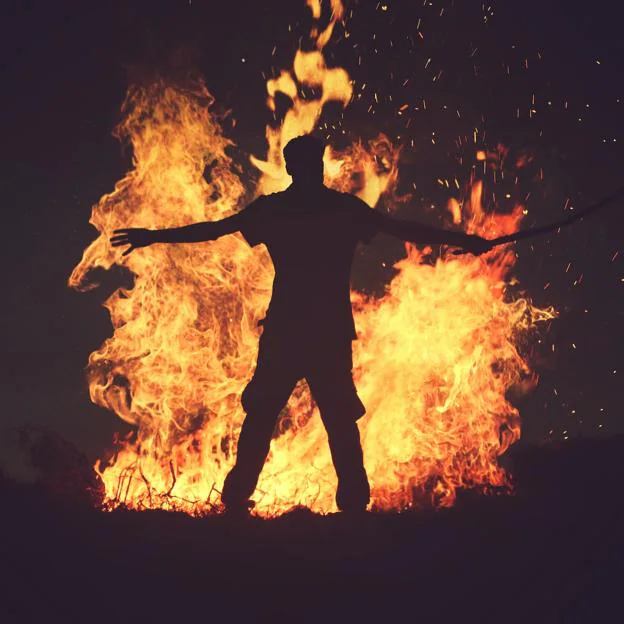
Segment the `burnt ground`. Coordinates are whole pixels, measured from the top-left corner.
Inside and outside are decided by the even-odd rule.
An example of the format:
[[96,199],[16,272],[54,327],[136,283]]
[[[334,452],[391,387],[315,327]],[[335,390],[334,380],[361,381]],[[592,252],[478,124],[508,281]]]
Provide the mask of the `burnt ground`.
[[558,447],[524,448],[513,454],[513,469],[517,483],[517,495],[489,497],[463,495],[454,509],[400,514],[371,514],[357,522],[337,515],[320,517],[301,509],[276,519],[235,522],[220,516],[198,519],[166,512],[128,512],[100,513],[86,506],[59,500],[39,488],[2,481],[2,516],[0,621],[7,624],[27,622],[319,622],[323,621],[488,622],[622,622],[621,601],[624,556],[622,484],[624,473],[624,438],[570,441]]

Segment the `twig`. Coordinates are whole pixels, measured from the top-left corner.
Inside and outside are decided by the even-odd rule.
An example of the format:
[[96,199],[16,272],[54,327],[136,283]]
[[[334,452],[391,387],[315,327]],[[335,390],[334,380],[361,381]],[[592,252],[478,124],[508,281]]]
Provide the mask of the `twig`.
[[171,459],[169,462],[170,471],[172,476],[172,483],[169,489],[166,493],[165,496],[169,497],[177,481],[174,468],[173,466],[173,462]]

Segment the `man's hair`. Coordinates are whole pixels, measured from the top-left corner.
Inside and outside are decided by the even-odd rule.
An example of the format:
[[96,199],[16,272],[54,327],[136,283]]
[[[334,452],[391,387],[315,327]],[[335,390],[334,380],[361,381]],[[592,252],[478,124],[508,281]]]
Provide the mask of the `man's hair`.
[[287,166],[297,168],[297,165],[301,164],[305,166],[305,164],[322,160],[323,154],[325,149],[325,145],[323,141],[310,135],[304,135],[290,140],[284,148],[283,153]]

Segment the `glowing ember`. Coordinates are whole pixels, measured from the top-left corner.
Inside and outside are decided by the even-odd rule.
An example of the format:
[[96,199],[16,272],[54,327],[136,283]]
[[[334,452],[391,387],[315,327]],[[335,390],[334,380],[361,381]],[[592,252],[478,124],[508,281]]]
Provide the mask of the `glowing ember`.
[[[97,466],[105,484],[108,507],[184,509],[195,514],[210,511],[219,501],[219,490],[234,459],[233,452],[243,416],[239,397],[254,368],[260,320],[267,306],[274,272],[265,249],[250,249],[239,234],[196,245],[153,246],[124,257],[107,242],[116,227],[162,228],[221,218],[235,212],[250,189],[239,179],[225,150],[230,143],[209,111],[212,98],[201,81],[184,90],[160,82],[130,89],[123,107],[124,117],[115,134],[133,145],[134,167],[93,209],[91,222],[100,233],[69,278],[72,288],[94,288],[91,270],[123,264],[136,276],[133,289],[118,289],[106,302],[115,332],[89,359],[88,374],[91,398],[136,427],[136,437],[125,441],[108,466]],[[508,388],[533,376],[515,346],[519,338],[536,322],[553,317],[552,311],[536,310],[525,298],[511,302],[505,298],[505,281],[515,254],[500,249],[483,258],[444,256],[435,263],[423,262],[423,253],[411,247],[382,299],[371,299],[352,293],[360,339],[355,345],[355,380],[369,413],[360,422],[365,461],[371,483],[373,506],[386,509],[416,505],[427,498],[437,505],[452,505],[458,487],[487,489],[508,485],[507,475],[496,460],[520,435],[519,413],[505,398]],[[320,513],[334,510],[335,477],[321,421],[302,382],[289,400],[254,498],[260,515],[274,515],[301,503]],[[277,91],[288,96],[293,103],[279,128],[267,128],[267,160],[251,159],[262,173],[256,194],[280,190],[289,184],[280,149],[290,138],[312,131],[327,100],[348,105],[353,90],[346,70],[326,67],[322,51],[343,11],[339,0],[332,0],[333,17],[325,30],[312,32],[317,50],[296,53],[292,70],[266,83],[272,109]],[[357,144],[341,153],[326,150],[326,184],[357,194],[374,207],[381,195],[391,196],[397,180],[398,152],[384,136],[365,146]],[[467,202],[450,201],[452,221],[489,238],[517,230],[523,206],[506,216],[484,213],[481,202],[482,185],[477,181]],[[300,85],[315,87],[319,99],[306,100],[299,97]],[[321,15],[320,1],[307,0],[315,18]],[[210,182],[202,176],[210,164]]]

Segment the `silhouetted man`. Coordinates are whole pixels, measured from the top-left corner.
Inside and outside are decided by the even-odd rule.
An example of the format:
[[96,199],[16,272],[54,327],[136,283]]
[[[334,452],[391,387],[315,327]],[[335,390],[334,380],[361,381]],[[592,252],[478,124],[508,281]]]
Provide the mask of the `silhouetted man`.
[[229,511],[244,511],[253,505],[250,500],[268,453],[276,421],[298,380],[306,378],[327,432],[333,462],[338,478],[336,501],[340,510],[351,512],[364,511],[369,503],[370,492],[364,465],[357,420],[366,413],[352,379],[352,342],[356,336],[350,300],[350,270],[355,249],[359,242],[369,242],[376,233],[383,232],[417,244],[446,244],[461,247],[474,254],[490,250],[489,242],[479,237],[430,227],[416,222],[399,220],[372,209],[357,197],[328,189],[323,183],[323,143],[307,135],[291,140],[284,149],[287,172],[294,178],[291,186],[283,192],[260,197],[240,212],[222,220],[163,230],[127,229],[117,230],[111,241],[114,246],[131,245],[124,253],[154,243],[194,242],[214,240],[224,235],[240,231],[250,245],[265,244],[274,264],[275,272],[271,301],[264,321],[255,373],[242,395],[242,404],[246,414],[238,442],[236,463],[224,482],[222,501]]

